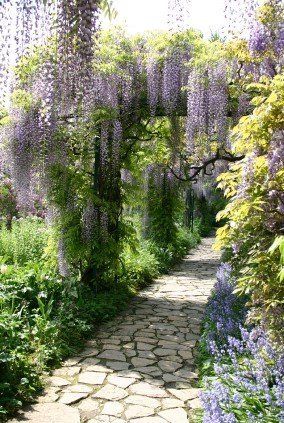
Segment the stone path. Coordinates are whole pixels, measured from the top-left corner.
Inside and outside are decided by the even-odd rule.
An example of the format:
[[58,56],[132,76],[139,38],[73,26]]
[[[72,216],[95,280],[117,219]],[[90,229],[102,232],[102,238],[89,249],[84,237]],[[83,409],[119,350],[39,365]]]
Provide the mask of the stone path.
[[93,423],[184,423],[189,422],[190,410],[200,407],[196,385],[197,375],[194,362],[202,317],[207,299],[214,282],[219,255],[211,250],[213,238],[206,238],[199,247],[192,252],[169,274],[158,279],[148,288],[140,293],[130,304],[128,310],[109,323],[101,326],[94,339],[88,342],[86,349],[79,356],[68,359],[62,368],[55,370],[49,379],[43,396],[38,399],[38,404],[32,406],[18,417],[9,422],[13,423],[21,421],[37,423],[78,423],[82,422]]

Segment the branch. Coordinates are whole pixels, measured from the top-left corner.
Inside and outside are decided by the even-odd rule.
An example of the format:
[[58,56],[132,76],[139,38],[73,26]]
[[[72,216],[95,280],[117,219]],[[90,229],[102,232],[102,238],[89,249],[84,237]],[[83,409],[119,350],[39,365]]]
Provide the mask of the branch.
[[[230,152],[223,149],[223,152],[218,148],[215,155],[209,159],[204,161],[201,165],[192,165],[187,167],[187,173],[185,177],[179,175],[169,166],[168,166],[173,175],[178,179],[182,181],[189,181],[196,182],[198,176],[201,172],[205,175],[212,175],[212,172],[215,167],[215,163],[218,161],[224,161],[233,163],[244,159],[244,155],[239,156],[235,156]],[[208,173],[208,166],[212,165],[211,173]]]

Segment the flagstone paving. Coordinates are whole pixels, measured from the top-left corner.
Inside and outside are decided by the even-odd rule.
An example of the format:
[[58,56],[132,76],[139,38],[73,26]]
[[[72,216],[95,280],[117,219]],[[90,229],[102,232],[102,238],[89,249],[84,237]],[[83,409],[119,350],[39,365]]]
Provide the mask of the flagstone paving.
[[61,368],[54,371],[52,376],[48,379],[46,389],[36,405],[31,406],[9,423],[13,423],[21,421],[37,423],[167,423],[189,423],[190,410],[200,408],[199,389],[195,387],[198,376],[195,361],[202,318],[207,299],[213,286],[220,254],[212,251],[213,238],[205,238],[200,246],[193,251],[169,274],[158,279],[150,286],[144,290],[130,303],[128,310],[112,321],[102,326],[79,356],[68,359]]

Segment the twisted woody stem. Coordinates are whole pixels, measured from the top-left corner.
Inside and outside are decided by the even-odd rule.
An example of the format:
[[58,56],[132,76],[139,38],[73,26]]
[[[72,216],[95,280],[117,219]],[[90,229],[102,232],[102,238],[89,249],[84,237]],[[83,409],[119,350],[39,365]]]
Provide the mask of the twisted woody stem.
[[[218,148],[213,156],[208,159],[203,161],[200,165],[193,164],[189,164],[187,158],[184,158],[185,168],[185,172],[182,174],[178,174],[170,165],[168,167],[173,175],[178,179],[182,181],[187,181],[196,182],[197,178],[200,174],[205,175],[211,175],[215,167],[215,163],[219,161],[233,162],[237,162],[244,159],[245,155],[236,156],[231,152],[228,151],[223,148]],[[211,167],[209,171],[209,166]]]

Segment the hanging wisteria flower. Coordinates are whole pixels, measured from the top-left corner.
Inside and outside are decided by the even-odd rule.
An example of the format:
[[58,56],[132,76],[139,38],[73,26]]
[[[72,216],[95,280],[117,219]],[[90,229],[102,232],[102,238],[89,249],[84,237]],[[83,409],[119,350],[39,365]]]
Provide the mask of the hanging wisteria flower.
[[160,85],[160,71],[159,66],[156,59],[152,58],[148,60],[147,67],[147,80],[148,96],[148,100],[150,111],[151,116],[154,116],[156,111],[157,106],[159,101]]
[[256,22],[250,34],[249,43],[249,48],[251,52],[256,53],[262,53],[267,49],[269,42],[269,36],[265,27],[261,23],[257,22]]
[[163,71],[163,78],[162,97],[163,105],[167,114],[172,114],[173,111],[178,107],[180,98],[181,90],[181,67],[182,65],[180,55],[178,51],[173,51],[169,55],[165,60]]

